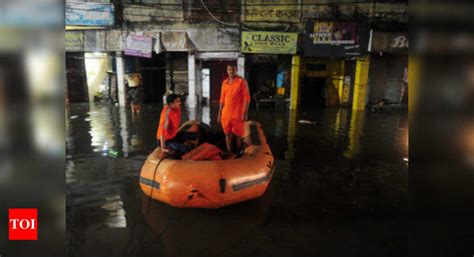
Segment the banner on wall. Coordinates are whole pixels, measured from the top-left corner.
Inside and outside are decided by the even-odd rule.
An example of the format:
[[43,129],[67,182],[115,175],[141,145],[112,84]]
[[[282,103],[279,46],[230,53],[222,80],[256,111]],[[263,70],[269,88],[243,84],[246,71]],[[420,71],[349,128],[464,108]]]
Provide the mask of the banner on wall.
[[113,4],[109,3],[82,2],[73,2],[67,1],[65,8],[65,19],[66,17],[65,25],[70,26],[114,26],[114,8]]
[[309,37],[313,39],[313,44],[331,44],[335,45],[342,44],[354,44],[356,40],[356,24],[352,22],[314,22],[313,27],[313,33],[311,33]]
[[150,58],[152,57],[153,38],[141,35],[129,35],[125,38],[124,47],[124,51],[125,55],[141,57]]
[[305,34],[303,40],[303,55],[307,57],[357,57],[362,55],[367,52],[368,38],[368,24],[364,23],[346,22],[331,22],[311,21],[306,24]]
[[279,54],[295,54],[297,50],[297,39],[298,35],[297,33],[275,32],[242,32],[241,53],[256,53]]

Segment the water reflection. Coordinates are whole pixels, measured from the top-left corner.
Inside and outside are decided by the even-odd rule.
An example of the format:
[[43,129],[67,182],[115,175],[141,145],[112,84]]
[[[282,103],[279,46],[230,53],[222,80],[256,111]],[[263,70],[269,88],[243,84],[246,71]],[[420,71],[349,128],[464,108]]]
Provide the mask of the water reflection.
[[108,215],[105,221],[105,224],[110,228],[123,228],[127,227],[127,224],[125,214],[126,214],[124,209],[123,208],[123,203],[120,198],[120,194],[115,196],[105,197],[106,202],[100,207],[107,211]]
[[[71,105],[66,115],[68,167],[66,171],[68,218],[68,236],[73,243],[68,245],[71,256],[236,256],[314,255],[327,252],[352,257],[354,252],[365,255],[382,255],[390,241],[395,256],[406,232],[395,218],[390,225],[381,225],[375,218],[388,212],[394,217],[405,211],[407,190],[407,166],[404,160],[408,155],[406,115],[366,114],[345,109],[307,110],[293,111],[266,109],[250,110],[249,119],[260,121],[276,160],[276,171],[265,197],[252,201],[217,210],[190,210],[176,209],[144,197],[138,186],[138,175],[145,156],[155,148],[155,137],[161,106],[143,105],[140,113],[132,115],[129,109],[108,105]],[[217,108],[206,107],[192,111],[183,108],[183,122],[193,116],[219,130],[216,120]],[[337,248],[333,243],[343,241],[352,247],[352,251]],[[365,216],[363,225],[353,218],[359,215]],[[371,237],[379,237],[380,244],[374,246]],[[356,230],[358,235],[350,236],[345,232]],[[316,121],[310,124],[298,123],[299,120]]]
[[465,121],[461,126],[461,134],[459,142],[460,141],[459,145],[461,146],[461,152],[464,152],[464,160],[467,165],[471,168],[474,168],[474,119],[472,119]]
[[90,123],[91,146],[93,147],[93,152],[101,152],[105,155],[107,155],[109,148],[115,147],[116,143],[116,134],[114,130],[115,129],[113,121],[113,117],[110,112],[110,106],[106,105],[96,105],[92,104],[88,113],[87,112],[88,116],[83,119]]
[[285,154],[286,158],[291,160],[294,159],[295,155],[295,144],[294,146],[296,131],[296,114],[297,114],[296,110],[290,110],[289,114],[288,129],[287,137],[288,145],[288,149]]
[[160,239],[164,247],[163,251],[165,256],[220,256],[224,255],[230,250],[237,248],[248,235],[260,227],[264,226],[271,202],[271,194],[268,192],[258,199],[226,208],[215,210],[183,209],[178,212],[174,208],[146,197],[143,198],[142,205],[142,213],[144,217],[156,236]]
[[[127,126],[127,118],[125,109],[121,108],[119,109],[120,123],[120,134],[122,141],[122,152],[124,155],[124,157],[128,157],[129,149],[129,139]],[[139,115],[141,114],[137,114],[132,112],[132,115]]]
[[349,131],[349,143],[347,148],[343,155],[347,157],[348,158],[356,158],[360,153],[360,139],[363,134],[363,129],[365,118],[365,113],[362,111],[357,110],[353,110],[351,114],[350,126]]

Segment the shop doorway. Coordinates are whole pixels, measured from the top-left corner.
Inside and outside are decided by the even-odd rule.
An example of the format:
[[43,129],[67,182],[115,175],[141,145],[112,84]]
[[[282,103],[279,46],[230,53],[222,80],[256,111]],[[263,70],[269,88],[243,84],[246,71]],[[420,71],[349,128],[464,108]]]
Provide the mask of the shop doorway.
[[203,63],[203,70],[206,70],[206,75],[208,72],[209,81],[203,84],[203,86],[209,85],[209,90],[203,88],[203,92],[208,91],[211,105],[218,105],[220,96],[221,90],[222,81],[227,78],[227,70],[226,72],[227,65],[231,64],[236,65],[236,61],[222,60],[220,61],[207,61]]
[[277,64],[269,63],[251,63],[249,66],[249,90],[251,95],[260,90],[264,91],[266,97],[274,96],[277,92],[274,92],[276,84],[277,68]]
[[301,106],[306,109],[310,109],[323,108],[326,106],[326,79],[322,77],[316,78],[304,78],[303,81],[301,90],[300,94],[301,98]]
[[86,75],[84,53],[78,52],[67,52],[66,55],[66,68],[67,90],[67,95],[68,101],[72,103],[83,102],[88,102],[89,97],[88,96],[87,80]]
[[143,99],[144,103],[163,103],[163,96],[166,90],[166,62],[164,54],[159,54],[153,53],[152,58],[139,58],[139,70],[142,76],[143,89]]

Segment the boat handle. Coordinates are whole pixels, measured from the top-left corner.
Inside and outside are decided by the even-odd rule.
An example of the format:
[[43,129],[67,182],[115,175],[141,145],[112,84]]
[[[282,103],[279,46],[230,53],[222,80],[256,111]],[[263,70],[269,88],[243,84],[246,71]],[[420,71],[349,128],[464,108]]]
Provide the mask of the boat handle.
[[224,179],[220,179],[219,182],[220,187],[220,191],[221,193],[225,193],[226,180]]

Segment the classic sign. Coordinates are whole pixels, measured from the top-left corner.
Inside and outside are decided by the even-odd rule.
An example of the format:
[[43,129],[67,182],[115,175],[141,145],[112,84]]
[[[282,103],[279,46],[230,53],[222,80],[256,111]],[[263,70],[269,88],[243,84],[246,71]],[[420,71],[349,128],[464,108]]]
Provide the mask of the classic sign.
[[241,51],[244,53],[257,53],[280,54],[295,54],[297,49],[297,39],[298,35],[297,33],[275,32],[242,32],[242,40]]

